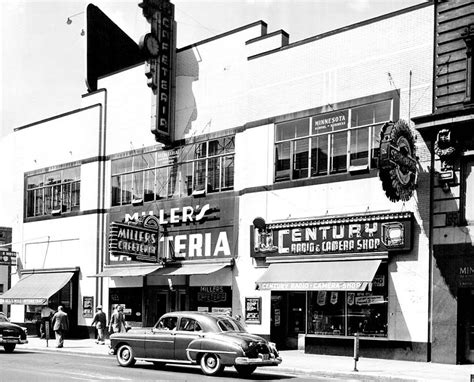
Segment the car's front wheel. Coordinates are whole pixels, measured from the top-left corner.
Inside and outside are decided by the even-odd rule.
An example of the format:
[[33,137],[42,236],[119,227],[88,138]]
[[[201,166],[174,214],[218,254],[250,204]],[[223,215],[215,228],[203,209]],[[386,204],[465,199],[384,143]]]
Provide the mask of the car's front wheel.
[[206,375],[213,376],[217,375],[221,373],[224,367],[221,362],[219,357],[216,354],[212,353],[205,353],[202,357],[200,361],[200,365],[202,370]]
[[6,353],[12,353],[14,350],[16,346],[16,344],[4,344],[4,349]]
[[248,365],[235,365],[235,368],[239,374],[239,375],[244,376],[249,376],[255,371],[257,367],[256,366]]
[[117,360],[120,366],[127,367],[132,366],[134,365],[136,361],[134,357],[133,350],[129,345],[125,344],[120,346],[117,352]]

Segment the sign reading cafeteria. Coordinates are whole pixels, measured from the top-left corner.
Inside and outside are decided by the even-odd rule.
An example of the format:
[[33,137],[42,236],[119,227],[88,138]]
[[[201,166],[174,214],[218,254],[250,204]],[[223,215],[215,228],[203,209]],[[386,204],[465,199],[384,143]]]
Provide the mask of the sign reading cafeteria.
[[251,245],[252,257],[340,254],[387,251],[409,251],[411,247],[411,228],[414,215],[410,212],[371,215],[335,217],[310,220],[272,223],[258,228],[252,226]]
[[158,207],[156,203],[150,203],[137,207],[132,206],[122,207],[111,213],[111,220],[109,234],[109,263],[121,263],[135,261],[156,263],[161,261],[214,258],[227,258],[235,256],[234,231],[233,219],[235,198],[218,198],[214,201],[210,201],[203,198],[188,204],[171,201],[162,201]]

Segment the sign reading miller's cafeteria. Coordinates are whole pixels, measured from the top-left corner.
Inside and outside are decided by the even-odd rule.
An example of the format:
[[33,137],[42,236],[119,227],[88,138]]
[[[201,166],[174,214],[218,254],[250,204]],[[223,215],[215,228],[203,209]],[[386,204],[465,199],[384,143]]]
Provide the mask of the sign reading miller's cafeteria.
[[409,251],[411,247],[411,229],[413,217],[411,212],[370,215],[335,217],[321,219],[268,223],[265,229],[252,227],[251,244],[252,257],[342,254],[387,251]]

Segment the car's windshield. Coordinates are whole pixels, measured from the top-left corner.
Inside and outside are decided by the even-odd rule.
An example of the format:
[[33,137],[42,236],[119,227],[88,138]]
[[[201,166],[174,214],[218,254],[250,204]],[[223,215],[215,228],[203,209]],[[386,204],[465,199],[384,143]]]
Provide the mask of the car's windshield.
[[231,318],[223,318],[218,321],[218,325],[222,331],[229,331],[246,332],[246,330],[241,323]]
[[9,322],[8,318],[6,316],[2,315],[0,315],[0,322]]

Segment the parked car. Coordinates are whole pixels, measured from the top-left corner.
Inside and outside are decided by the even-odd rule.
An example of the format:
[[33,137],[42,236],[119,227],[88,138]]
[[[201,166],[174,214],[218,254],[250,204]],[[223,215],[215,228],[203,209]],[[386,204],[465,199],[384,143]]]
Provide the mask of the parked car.
[[23,344],[28,343],[27,336],[27,329],[13,323],[11,323],[4,313],[0,313],[0,335],[1,333],[0,341],[0,345],[3,345],[6,353],[12,353],[14,350],[17,344]]
[[136,360],[150,361],[159,367],[167,363],[176,363],[199,364],[205,375],[218,375],[227,366],[233,366],[239,374],[248,376],[259,366],[278,366],[282,361],[274,344],[257,335],[248,333],[241,323],[227,315],[196,312],[172,312],[162,316],[153,328],[132,329],[125,333],[116,333],[111,335],[110,353],[115,355],[120,366],[133,366]]

